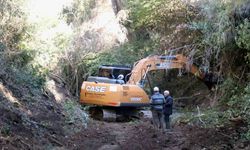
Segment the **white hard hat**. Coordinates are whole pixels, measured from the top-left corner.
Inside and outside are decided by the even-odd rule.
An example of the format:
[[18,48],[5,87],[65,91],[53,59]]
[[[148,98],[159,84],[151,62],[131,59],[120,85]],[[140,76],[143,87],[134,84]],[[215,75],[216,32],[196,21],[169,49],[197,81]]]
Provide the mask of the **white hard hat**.
[[124,75],[120,74],[118,77],[118,79],[122,80],[124,77]]
[[159,88],[158,87],[154,87],[153,91],[155,92],[159,92]]
[[165,90],[164,93],[164,95],[169,95],[169,91],[167,90]]

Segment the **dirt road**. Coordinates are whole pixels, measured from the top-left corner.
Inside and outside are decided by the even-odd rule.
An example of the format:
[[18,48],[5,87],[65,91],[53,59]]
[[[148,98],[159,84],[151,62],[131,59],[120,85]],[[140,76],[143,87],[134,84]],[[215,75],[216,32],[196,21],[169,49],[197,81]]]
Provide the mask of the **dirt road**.
[[[135,150],[141,149],[179,149],[182,144],[184,139],[182,139],[182,133],[174,130],[172,132],[164,133],[160,130],[154,129],[149,120],[140,120],[135,121],[118,123],[112,123],[96,121],[92,120],[89,124],[88,128],[84,131],[73,136],[69,137],[70,141],[75,141],[68,144],[68,148],[79,149],[83,148],[86,149],[97,149],[101,150],[108,149],[110,150],[115,149],[137,149]],[[172,146],[169,148],[170,143]]]
[[[230,136],[226,136],[222,133],[213,129],[206,129],[187,125],[179,126],[174,127],[171,131],[163,133],[161,130],[154,129],[151,124],[150,120],[139,120],[130,122],[120,123],[112,123],[96,121],[92,120],[89,124],[87,128],[83,131],[69,137],[68,138],[70,142],[67,144],[67,148],[72,149],[86,149],[93,150],[91,149],[106,150],[115,150],[119,149],[128,150],[150,150],[154,149],[175,150],[186,150],[215,149],[240,149],[240,147],[236,147],[232,144],[232,140]],[[250,148],[245,146],[241,149],[245,149]]]

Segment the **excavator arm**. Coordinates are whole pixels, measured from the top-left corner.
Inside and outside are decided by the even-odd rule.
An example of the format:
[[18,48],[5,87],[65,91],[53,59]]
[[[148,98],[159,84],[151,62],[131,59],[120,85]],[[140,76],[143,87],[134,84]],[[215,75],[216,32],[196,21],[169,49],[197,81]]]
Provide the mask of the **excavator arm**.
[[187,58],[181,54],[177,54],[179,55],[169,56],[150,56],[139,61],[135,63],[134,67],[131,73],[131,75],[127,83],[128,84],[133,84],[138,85],[142,87],[143,86],[143,82],[141,82],[145,79],[148,72],[154,70],[162,70],[179,68],[180,69],[185,69],[189,72],[193,74],[197,77],[202,80],[207,76],[199,70],[198,67],[197,67],[191,63],[190,62]]

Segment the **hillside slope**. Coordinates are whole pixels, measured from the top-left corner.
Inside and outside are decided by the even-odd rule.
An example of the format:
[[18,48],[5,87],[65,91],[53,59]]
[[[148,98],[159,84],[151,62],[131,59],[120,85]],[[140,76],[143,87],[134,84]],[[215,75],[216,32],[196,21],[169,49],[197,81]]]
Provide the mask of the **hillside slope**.
[[10,70],[1,68],[0,76],[0,145],[1,149],[48,149],[56,147],[62,147],[66,141],[67,143],[66,137],[86,127],[87,119],[86,115],[75,101],[76,99],[70,95],[68,91],[61,85],[51,80],[47,82],[44,90],[33,87],[31,84],[23,83],[19,84],[17,78]]

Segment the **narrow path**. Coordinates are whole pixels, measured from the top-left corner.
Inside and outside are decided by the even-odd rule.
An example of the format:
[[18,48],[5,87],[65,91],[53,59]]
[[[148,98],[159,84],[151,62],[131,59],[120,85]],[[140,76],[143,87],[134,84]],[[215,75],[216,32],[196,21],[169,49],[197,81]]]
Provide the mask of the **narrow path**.
[[112,150],[113,149],[136,149],[134,150],[143,149],[179,149],[184,144],[185,138],[183,138],[182,132],[178,131],[179,130],[174,129],[170,132],[164,134],[162,131],[154,129],[149,120],[138,120],[133,122],[117,123],[113,123],[103,122],[92,120],[89,124],[88,128],[83,131],[82,132],[72,136],[70,138],[71,141],[74,141],[74,143],[69,143],[68,147],[70,148],[74,147],[74,149],[78,149],[82,148],[87,149],[97,149],[101,150],[106,149]]
[[[250,148],[248,145],[249,143],[241,143],[237,144],[232,141],[231,137],[225,136],[221,133],[224,129],[206,128],[202,128],[198,126],[183,124],[176,125],[171,131],[165,133],[160,130],[154,129],[149,119],[140,120],[122,123],[112,122],[111,123],[91,120],[87,128],[84,130],[76,134],[69,137],[67,141],[71,141],[66,145],[66,149],[82,149],[91,150],[95,149],[100,150],[157,150],[161,149],[166,150],[191,150],[210,149],[214,150],[231,149],[246,149]],[[228,133],[228,130],[223,132]]]

